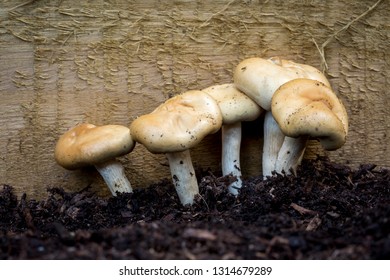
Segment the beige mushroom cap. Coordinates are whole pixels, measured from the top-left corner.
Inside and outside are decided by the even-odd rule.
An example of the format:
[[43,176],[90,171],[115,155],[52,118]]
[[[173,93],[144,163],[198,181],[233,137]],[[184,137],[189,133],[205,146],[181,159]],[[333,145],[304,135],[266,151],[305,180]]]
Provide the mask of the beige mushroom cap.
[[136,144],[131,137],[129,128],[121,125],[112,125],[96,126],[92,124],[83,123],[69,130],[60,137],[55,148],[55,158],[58,164],[67,169],[75,169],[86,166],[102,163],[113,158],[124,155],[131,152]]
[[276,65],[280,66],[284,68],[290,72],[294,72],[294,70],[296,74],[301,76],[301,78],[306,78],[319,81],[326,85],[326,86],[330,87],[330,84],[328,80],[322,72],[316,68],[310,65],[297,63],[293,61],[289,60],[282,59],[279,57],[272,57],[268,59],[268,60],[272,62]]
[[235,86],[248,96],[264,109],[268,111],[271,109],[271,100],[274,93],[281,85],[291,80],[299,78],[306,78],[315,79],[327,84],[329,84],[325,76],[320,71],[313,67],[306,65],[295,63],[291,61],[285,60],[275,57],[269,59],[265,59],[257,57],[253,57],[244,60],[239,63],[235,69],[233,78]]
[[296,138],[304,135],[317,138],[325,149],[330,150],[334,150],[339,148],[345,143],[348,130],[348,117],[345,108],[341,102],[330,88],[320,82],[309,79],[296,79],[282,85],[275,93],[272,99],[272,113],[276,121],[285,135]]
[[204,92],[208,94],[217,101],[217,103],[220,108],[223,118],[223,124],[231,124],[244,121],[250,121],[254,120],[259,117],[262,112],[262,108],[258,105],[246,95],[236,88],[234,84],[230,83],[231,84],[224,84],[211,86],[202,90]]
[[144,145],[151,153],[161,153],[178,152],[186,150],[196,145],[207,135],[217,132],[222,127],[222,115],[217,103],[211,96],[204,92],[197,90],[191,90],[171,98],[166,101],[149,114],[143,115],[134,120],[130,127],[131,133],[134,140]]

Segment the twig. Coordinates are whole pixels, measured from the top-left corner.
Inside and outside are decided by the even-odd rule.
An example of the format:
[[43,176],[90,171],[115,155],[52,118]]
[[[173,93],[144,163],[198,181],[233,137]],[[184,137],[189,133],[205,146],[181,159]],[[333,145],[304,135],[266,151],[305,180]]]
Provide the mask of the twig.
[[307,215],[305,214],[312,215],[316,215],[317,213],[317,212],[303,207],[297,204],[293,203],[290,204],[290,205],[293,209],[297,211],[302,215]]
[[226,10],[235,0],[232,0],[226,4],[222,9],[217,12],[213,14],[198,27],[200,28],[206,26],[211,19],[217,15],[220,14]]
[[314,231],[321,225],[322,221],[317,214],[316,216],[311,219],[307,226],[305,230],[308,231]]
[[69,34],[66,39],[62,42],[62,46],[64,46],[66,43],[71,37],[73,34],[75,37],[76,33],[74,29],[73,31],[70,31]]
[[37,0],[31,0],[26,2],[25,2],[18,5],[8,10],[9,12],[19,8],[30,4],[36,1]]
[[325,47],[340,33],[346,30],[354,23],[358,21],[369,13],[377,7],[383,0],[378,0],[375,4],[370,7],[363,13],[358,16],[354,19],[338,30],[329,37],[328,38],[320,47],[317,43],[313,37],[312,40],[320,54],[323,66],[323,71],[328,70],[328,66],[326,61],[325,52]]
[[[142,17],[136,20],[130,25],[126,28],[129,29],[133,27],[139,22],[143,19],[144,19],[145,16],[143,15]],[[125,43],[126,44],[130,39],[131,38],[129,38],[127,39],[125,39],[119,46],[121,49]],[[138,30],[137,29],[136,34],[139,32],[139,27]],[[138,50],[137,51],[138,53]]]

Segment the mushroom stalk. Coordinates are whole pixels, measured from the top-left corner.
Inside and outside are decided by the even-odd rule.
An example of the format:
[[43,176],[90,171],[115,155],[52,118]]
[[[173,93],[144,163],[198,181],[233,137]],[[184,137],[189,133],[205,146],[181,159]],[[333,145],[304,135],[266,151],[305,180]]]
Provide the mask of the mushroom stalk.
[[295,175],[296,170],[302,159],[306,148],[307,140],[308,142],[308,137],[304,136],[296,138],[285,136],[283,143],[279,151],[275,169],[276,172],[280,173],[284,170],[288,175],[292,171]]
[[272,176],[272,171],[276,171],[276,165],[278,158],[278,154],[281,147],[283,143],[285,137],[283,133],[280,129],[271,112],[267,111],[265,114],[264,125],[264,136],[263,151],[262,160],[263,178],[266,178],[268,176]]
[[189,205],[193,204],[194,198],[199,193],[199,189],[197,180],[196,176],[192,162],[189,150],[178,152],[174,152],[166,153],[167,158],[169,162],[170,169],[173,182],[177,193],[179,198],[182,205]]
[[236,180],[228,186],[228,191],[234,195],[238,195],[238,191],[242,186],[242,176],[240,164],[240,157],[241,135],[242,127],[241,122],[230,124],[226,124],[222,126],[222,172],[224,176],[229,175],[235,176]]
[[108,161],[94,165],[97,170],[103,178],[105,182],[110,190],[113,196],[116,196],[116,192],[123,193],[131,193],[133,190],[129,181],[125,174],[124,166],[118,161],[113,159]]

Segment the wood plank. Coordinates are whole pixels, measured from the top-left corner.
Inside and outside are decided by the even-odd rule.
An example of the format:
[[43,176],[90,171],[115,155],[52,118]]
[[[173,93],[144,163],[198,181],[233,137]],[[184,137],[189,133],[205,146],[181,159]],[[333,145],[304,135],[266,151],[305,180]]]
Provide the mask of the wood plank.
[[[56,139],[69,128],[80,122],[129,125],[133,119],[152,110],[167,98],[190,89],[201,89],[214,84],[231,82],[233,69],[244,58],[255,56],[268,57],[276,55],[320,68],[323,62],[314,41],[320,45],[339,29],[364,12],[376,2],[368,1],[352,3],[346,0],[312,1],[176,1],[138,0],[94,1],[56,0],[44,1],[4,0],[0,8],[0,105],[2,116],[0,120],[0,184],[11,184],[19,194],[24,192],[33,197],[46,196],[46,188],[55,186],[75,191],[90,185],[92,190],[104,196],[108,193],[97,173],[92,169],[68,171],[56,165],[53,155]],[[327,155],[334,161],[356,166],[362,163],[371,163],[390,168],[390,103],[388,94],[390,71],[390,19],[390,4],[383,0],[375,9],[334,38],[324,50],[328,68],[327,74],[334,90],[345,104],[350,118],[350,131],[347,143],[340,150],[326,153],[312,140],[305,157],[312,158],[318,153]],[[134,186],[145,187],[170,175],[165,155],[152,155],[139,144],[132,153],[121,159]],[[261,171],[262,126],[260,120],[244,126],[242,168],[245,176],[259,175]],[[220,133],[205,139],[192,153],[195,166],[219,172]]]

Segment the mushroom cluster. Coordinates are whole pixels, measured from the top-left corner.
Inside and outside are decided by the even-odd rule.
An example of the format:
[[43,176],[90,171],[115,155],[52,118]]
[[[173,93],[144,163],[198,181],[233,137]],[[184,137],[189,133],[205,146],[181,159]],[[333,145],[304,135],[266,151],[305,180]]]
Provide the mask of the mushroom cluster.
[[345,143],[348,131],[348,116],[342,103],[331,89],[330,84],[324,75],[314,67],[278,58],[263,59],[255,57],[241,61],[234,70],[233,83],[216,85],[200,90],[190,90],[175,96],[167,100],[150,113],[138,117],[127,127],[116,125],[97,126],[86,123],[80,124],[68,131],[59,138],[55,150],[55,158],[58,164],[68,169],[74,169],[89,165],[94,165],[104,179],[113,196],[120,192],[132,192],[132,187],[125,174],[123,166],[115,159],[131,152],[137,142],[145,146],[150,153],[165,153],[169,163],[172,180],[182,205],[193,205],[195,196],[199,194],[198,184],[191,158],[190,149],[198,144],[208,135],[221,130],[222,153],[221,164],[223,176],[231,175],[237,179],[228,186],[230,194],[237,195],[243,184],[240,162],[241,130],[241,122],[256,120],[265,110],[264,125],[264,138],[262,160],[262,174],[265,179],[273,174],[294,172],[302,159],[308,139],[318,139],[326,151],[340,148]]
[[[299,83],[304,83],[304,79],[321,83],[322,87],[328,89],[328,96],[333,100],[333,104],[337,104],[337,108],[343,108],[337,116],[339,123],[343,123],[345,139],[348,128],[347,115],[342,103],[331,90],[329,81],[319,70],[311,66],[297,63],[275,57],[268,59],[264,59],[255,57],[244,60],[238,64],[234,72],[234,82],[238,89],[239,89],[247,95],[266,111],[264,121],[264,136],[262,162],[263,177],[272,176],[273,172],[280,173],[284,171],[288,174],[296,169],[302,158],[305,150],[307,137],[298,137],[296,134],[286,133],[285,128],[280,126],[283,117],[280,111],[284,110],[294,114],[303,109],[297,106],[292,109],[293,100],[300,100],[304,97],[299,92]],[[278,101],[275,102],[274,96],[276,92],[280,91],[281,87],[291,81],[295,81],[296,87],[292,88],[285,87],[278,95]],[[305,118],[314,120],[311,123],[316,126],[316,129],[320,129],[320,124],[314,124],[315,114],[315,110],[309,112]],[[297,118],[295,123],[290,126],[297,125],[305,125]],[[316,96],[315,88],[311,88],[311,96]],[[287,92],[291,95],[283,100],[282,96]],[[275,115],[274,111],[278,111],[279,119],[275,121]],[[318,137],[315,134],[307,134],[306,136]],[[323,104],[327,104],[325,100]],[[310,94],[306,92],[307,96]]]

